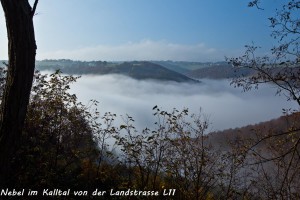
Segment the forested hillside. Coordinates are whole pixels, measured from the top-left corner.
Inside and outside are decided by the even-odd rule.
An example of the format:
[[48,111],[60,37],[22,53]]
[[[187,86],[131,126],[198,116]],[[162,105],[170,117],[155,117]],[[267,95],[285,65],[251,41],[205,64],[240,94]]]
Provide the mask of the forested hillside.
[[63,73],[80,75],[85,74],[97,75],[114,74],[120,74],[124,75],[140,80],[150,79],[157,80],[165,81],[186,82],[197,82],[195,80],[177,72],[166,68],[158,64],[155,64],[151,62],[142,61],[126,62],[122,62],[118,63],[114,62],[98,61],[85,62],[68,60],[46,60],[42,61],[37,61],[37,69],[42,70],[61,70]]

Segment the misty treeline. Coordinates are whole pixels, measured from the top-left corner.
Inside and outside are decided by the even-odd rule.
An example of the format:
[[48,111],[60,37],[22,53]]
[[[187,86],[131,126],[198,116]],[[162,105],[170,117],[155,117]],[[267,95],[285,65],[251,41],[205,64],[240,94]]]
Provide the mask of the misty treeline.
[[[300,185],[299,160],[298,148],[290,154],[279,156],[288,149],[292,149],[298,143],[297,136],[298,132],[291,131],[297,128],[299,119],[297,115],[285,119],[290,123],[285,123],[280,130],[275,128],[266,130],[260,129],[253,130],[246,138],[234,133],[218,141],[214,140],[213,134],[207,134],[210,123],[203,113],[190,114],[188,109],[165,111],[157,106],[153,107],[152,111],[155,122],[151,129],[137,130],[134,125],[135,120],[128,115],[122,117],[123,123],[118,125],[114,122],[118,115],[111,113],[100,113],[97,109],[98,101],[91,101],[87,106],[77,101],[76,95],[68,93],[70,85],[76,81],[79,77],[63,75],[59,70],[52,74],[44,75],[39,72],[35,73],[28,111],[18,150],[11,160],[11,172],[9,181],[7,186],[11,188],[23,188],[39,190],[46,188],[72,189],[93,191],[97,188],[101,190],[126,190],[131,189],[160,191],[171,188],[177,190],[174,199],[295,199],[299,198]],[[0,78],[2,92],[5,80]],[[265,157],[273,155],[274,159],[266,160]],[[268,140],[263,139],[271,135],[275,135]],[[281,134],[289,130],[289,135]],[[105,199],[113,197],[104,196]]]

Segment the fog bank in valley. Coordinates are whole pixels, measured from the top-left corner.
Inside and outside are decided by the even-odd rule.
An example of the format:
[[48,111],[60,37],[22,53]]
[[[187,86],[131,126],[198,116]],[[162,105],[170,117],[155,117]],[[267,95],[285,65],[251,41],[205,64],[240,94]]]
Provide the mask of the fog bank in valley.
[[174,108],[181,109],[188,108],[191,113],[198,114],[201,107],[203,113],[208,116],[211,124],[210,128],[212,131],[238,127],[269,120],[278,117],[282,114],[282,108],[296,107],[295,103],[286,101],[285,96],[275,96],[276,90],[270,86],[263,86],[256,90],[244,93],[241,89],[230,86],[228,80],[203,80],[198,84],[186,83],[164,82],[153,80],[137,80],[121,75],[105,75],[101,76],[83,75],[76,83],[71,86],[71,93],[75,93],[80,101],[86,105],[91,98],[99,101],[99,109],[102,114],[107,111],[114,113],[118,116],[127,114],[133,117],[138,128],[152,127],[155,119],[152,114],[153,114],[152,108],[156,105],[166,111],[170,111]]

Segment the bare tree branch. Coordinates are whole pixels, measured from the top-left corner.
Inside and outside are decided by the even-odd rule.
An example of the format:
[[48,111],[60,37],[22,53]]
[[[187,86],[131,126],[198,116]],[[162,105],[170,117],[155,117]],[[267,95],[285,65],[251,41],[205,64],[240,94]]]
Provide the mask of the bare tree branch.
[[35,13],[37,5],[39,0],[35,0],[31,13],[32,18],[33,17]]
[[254,7],[254,5],[257,9],[261,10],[265,10],[263,8],[259,7],[258,3],[259,4],[260,3],[259,0],[254,0],[248,3],[248,7]]

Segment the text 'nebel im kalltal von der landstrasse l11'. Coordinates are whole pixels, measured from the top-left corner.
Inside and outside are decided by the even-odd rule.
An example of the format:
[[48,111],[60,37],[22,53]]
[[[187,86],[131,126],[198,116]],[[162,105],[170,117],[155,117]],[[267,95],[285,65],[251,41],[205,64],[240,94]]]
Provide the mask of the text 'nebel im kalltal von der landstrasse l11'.
[[177,189],[165,189],[161,191],[153,190],[137,190],[133,189],[121,190],[116,190],[112,189],[108,190],[100,190],[96,189],[91,192],[85,190],[71,191],[71,189],[64,190],[58,189],[44,189],[41,191],[33,190],[29,189],[27,190],[23,189],[19,190],[15,189],[11,189],[5,188],[7,189],[1,189],[0,194],[0,196],[14,197],[29,196],[48,196],[52,197],[67,196],[73,195],[71,196],[161,196],[159,195],[166,196],[175,196],[176,190]]

